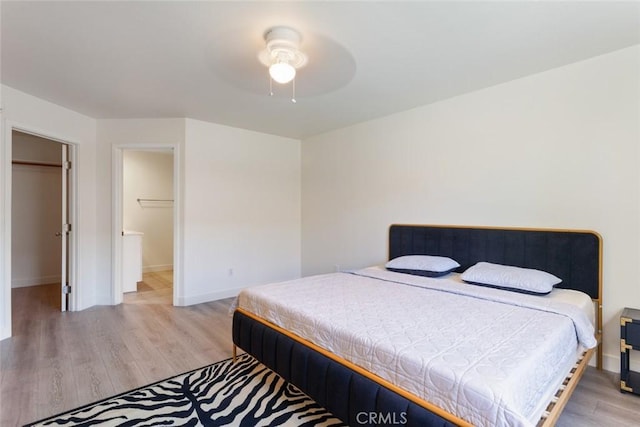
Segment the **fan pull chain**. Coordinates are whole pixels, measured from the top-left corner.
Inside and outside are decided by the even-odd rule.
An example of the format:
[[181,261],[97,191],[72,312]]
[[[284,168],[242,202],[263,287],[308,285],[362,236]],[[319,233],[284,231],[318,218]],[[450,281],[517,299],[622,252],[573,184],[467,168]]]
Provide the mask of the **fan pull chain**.
[[292,103],[296,103],[297,102],[295,98],[295,76],[294,79],[292,81],[292,97],[291,101]]
[[[292,81],[292,95],[291,102],[293,103],[297,103],[297,101],[295,97],[295,77]],[[270,76],[269,81],[269,96],[274,96],[273,87],[273,80]]]

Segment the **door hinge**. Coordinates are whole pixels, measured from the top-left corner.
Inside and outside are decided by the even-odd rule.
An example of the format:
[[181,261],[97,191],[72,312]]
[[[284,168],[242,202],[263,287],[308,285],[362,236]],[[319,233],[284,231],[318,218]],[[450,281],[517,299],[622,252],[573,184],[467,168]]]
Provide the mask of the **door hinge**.
[[72,165],[71,161],[65,161],[63,166],[65,170],[70,170]]
[[71,292],[71,287],[70,285],[66,285],[64,286],[63,287],[63,294],[70,294]]

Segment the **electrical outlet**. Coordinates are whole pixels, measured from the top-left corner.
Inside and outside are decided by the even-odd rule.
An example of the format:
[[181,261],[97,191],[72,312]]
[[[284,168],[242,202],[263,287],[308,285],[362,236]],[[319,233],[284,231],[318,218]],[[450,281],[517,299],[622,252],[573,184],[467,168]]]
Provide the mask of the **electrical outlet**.
[[233,276],[234,272],[233,268],[229,268],[228,270],[228,274],[229,276]]

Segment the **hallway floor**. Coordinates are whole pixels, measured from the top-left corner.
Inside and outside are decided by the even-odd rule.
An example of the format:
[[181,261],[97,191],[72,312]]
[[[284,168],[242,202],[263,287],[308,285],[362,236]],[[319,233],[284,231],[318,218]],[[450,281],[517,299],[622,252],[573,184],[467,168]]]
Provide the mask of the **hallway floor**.
[[137,283],[137,292],[124,293],[123,302],[126,304],[145,304],[172,305],[173,299],[173,270],[168,270],[164,271],[143,273],[143,281]]

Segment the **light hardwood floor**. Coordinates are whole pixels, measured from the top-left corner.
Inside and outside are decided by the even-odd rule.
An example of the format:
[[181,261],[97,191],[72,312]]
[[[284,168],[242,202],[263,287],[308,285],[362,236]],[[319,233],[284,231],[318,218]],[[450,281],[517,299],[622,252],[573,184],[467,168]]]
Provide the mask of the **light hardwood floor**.
[[[231,299],[185,307],[172,307],[171,302],[171,273],[146,273],[138,292],[125,295],[125,303],[116,307],[95,307],[81,312],[59,313],[59,284],[13,289],[13,317],[14,337],[0,342],[0,427],[20,425],[227,358],[231,356],[231,319],[228,314]],[[617,375],[589,368],[564,411],[557,425],[561,427],[597,427],[640,426],[640,397],[618,392]]]
[[190,370],[231,357],[231,317],[227,314],[231,299],[185,307],[171,306],[171,290],[170,275],[159,273],[146,273],[139,293],[126,295],[124,304],[117,306],[100,306],[77,312],[60,313],[59,284],[14,289],[12,294],[13,320],[13,337],[0,342],[0,427],[20,425]]

